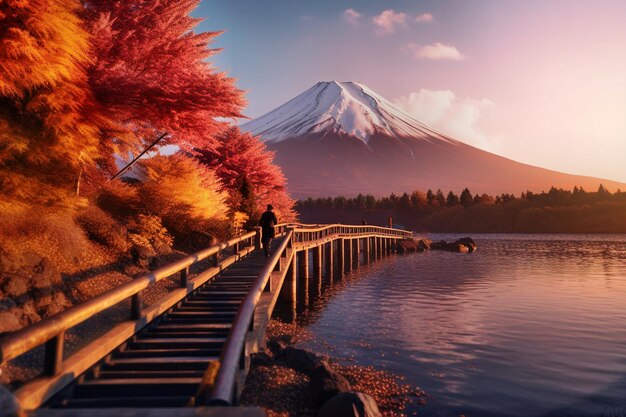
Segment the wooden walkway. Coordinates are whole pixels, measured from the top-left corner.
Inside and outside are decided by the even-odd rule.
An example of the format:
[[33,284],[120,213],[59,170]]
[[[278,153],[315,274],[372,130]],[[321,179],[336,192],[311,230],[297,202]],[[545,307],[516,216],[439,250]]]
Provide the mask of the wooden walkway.
[[[162,408],[183,410],[208,405],[236,405],[248,368],[250,354],[264,347],[266,327],[279,298],[295,307],[296,299],[314,289],[319,292],[323,275],[331,283],[362,263],[368,263],[393,252],[398,239],[410,236],[409,232],[372,226],[318,225],[279,225],[272,258],[267,259],[259,248],[260,232],[252,232],[199,252],[29,327],[0,339],[0,363],[4,363],[43,344],[46,348],[42,374],[13,393],[23,409],[41,417],[49,410],[51,416],[62,409],[73,415],[87,408],[103,416],[98,410],[108,409],[118,417],[126,413],[121,410],[144,409],[144,414],[132,413],[128,415],[152,415]],[[64,332],[110,307],[130,298],[130,318],[67,358],[63,355]],[[174,276],[180,276],[180,289],[172,291],[155,305],[143,307],[141,294],[151,283]],[[205,415],[214,415],[207,409]]]
[[104,362],[90,369],[83,377],[48,401],[47,407],[58,408],[156,407],[183,407],[194,406],[206,371],[210,367],[217,369],[220,355],[234,319],[240,306],[267,260],[261,251],[255,251],[231,266],[224,272],[203,285],[174,307],[115,350]]

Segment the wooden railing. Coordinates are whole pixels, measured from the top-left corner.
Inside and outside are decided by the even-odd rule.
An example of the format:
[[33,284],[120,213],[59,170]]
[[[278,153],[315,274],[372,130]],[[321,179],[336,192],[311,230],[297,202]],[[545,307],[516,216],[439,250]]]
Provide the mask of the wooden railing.
[[[106,356],[112,350],[208,280],[217,275],[225,268],[258,247],[259,231],[253,231],[215,245],[139,277],[125,284],[103,293],[81,304],[77,305],[28,327],[9,334],[0,339],[0,365],[40,346],[45,343],[45,350],[43,368],[43,377],[29,384],[15,394],[26,409],[35,408],[77,376]],[[129,320],[123,322],[79,351],[64,360],[64,333],[94,316],[131,298]],[[173,291],[154,305],[144,308],[141,293],[154,283],[179,274],[180,289]],[[208,261],[209,266],[190,280],[190,268],[204,260]],[[280,230],[284,230],[284,225],[280,225]]]
[[[335,224],[331,225],[313,225],[291,224],[287,226],[286,237],[275,251],[255,282],[254,287],[243,302],[236,317],[228,337],[220,359],[220,368],[212,392],[206,400],[200,399],[199,404],[218,405],[227,405],[236,404],[238,392],[238,375],[242,370],[245,374],[245,358],[251,352],[246,352],[245,348],[247,339],[255,327],[254,317],[257,306],[261,297],[264,292],[279,292],[288,273],[292,273],[295,280],[296,269],[294,263],[296,252],[327,243],[337,239],[349,238],[354,239],[374,237],[390,239],[410,238],[413,232],[396,229],[365,225],[360,226]],[[275,274],[279,284],[271,288],[273,274]],[[276,299],[276,295],[270,296]]]
[[[26,328],[9,334],[0,339],[0,365],[45,344],[43,377],[30,382],[15,393],[24,409],[35,409],[78,376],[87,370],[144,327],[230,265],[259,247],[261,235],[259,229],[210,247],[149,273]],[[367,238],[385,239],[389,241],[410,237],[412,232],[375,226],[279,224],[276,228],[276,236],[285,236],[258,276],[253,286],[240,307],[233,323],[220,358],[220,367],[212,390],[203,398],[198,399],[197,404],[232,404],[236,402],[238,391],[242,384],[238,380],[247,358],[246,341],[257,326],[264,326],[268,321],[281,288],[288,274],[295,280],[295,253],[336,240]],[[129,320],[120,323],[75,353],[64,359],[64,339],[65,333],[99,313],[128,300],[130,304]],[[141,293],[154,283],[172,277],[178,274],[180,288],[172,291],[156,303],[144,308]],[[264,292],[268,292],[271,299],[265,307],[265,323],[255,323],[255,315],[259,302]],[[190,268],[202,261],[209,263],[192,278],[190,274]],[[263,337],[265,329],[261,329],[256,336]]]
[[235,318],[220,358],[220,368],[214,383],[214,388],[208,399],[207,403],[211,405],[230,405],[235,395],[238,374],[245,360],[245,345],[249,332],[254,330],[255,323],[254,318],[257,305],[263,293],[270,282],[271,275],[280,265],[281,258],[287,258],[287,251],[292,248],[293,228],[286,232],[286,237],[275,251],[257,278],[253,287],[244,300]]

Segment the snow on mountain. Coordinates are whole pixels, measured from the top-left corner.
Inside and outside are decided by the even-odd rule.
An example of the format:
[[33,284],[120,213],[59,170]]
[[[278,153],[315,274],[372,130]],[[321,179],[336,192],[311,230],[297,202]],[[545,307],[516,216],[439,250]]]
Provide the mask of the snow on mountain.
[[482,150],[440,134],[402,111],[367,87],[356,82],[319,82],[319,83],[272,111],[241,126],[242,130],[258,135],[275,154],[275,161],[285,172],[290,193],[299,199],[314,196],[352,196],[359,193],[383,196],[390,194],[432,189],[452,190],[459,194],[466,186],[473,192],[493,194],[548,190],[552,187],[571,189],[576,185],[589,190],[597,189],[600,183],[611,190],[626,188],[624,184],[604,179],[566,174],[517,162]]
[[329,131],[348,134],[367,143],[374,134],[381,134],[393,137],[407,137],[428,139],[437,138],[450,142],[450,139],[436,132],[424,124],[416,120],[364,85],[359,83],[330,81],[331,82],[320,82],[276,109],[260,117],[241,126],[243,130],[250,132],[269,142],[278,142],[288,138]]

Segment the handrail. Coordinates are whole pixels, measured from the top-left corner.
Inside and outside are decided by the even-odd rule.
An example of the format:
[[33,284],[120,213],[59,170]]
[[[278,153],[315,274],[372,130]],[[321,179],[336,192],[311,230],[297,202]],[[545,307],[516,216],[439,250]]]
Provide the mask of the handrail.
[[[272,273],[286,249],[295,242],[302,242],[304,235],[312,235],[316,240],[323,237],[327,238],[339,235],[355,235],[355,237],[372,234],[380,234],[389,237],[408,237],[412,235],[411,231],[366,225],[344,225],[338,224],[325,225],[287,224],[287,234],[285,238],[266,264],[255,281],[254,285],[240,306],[222,351],[219,369],[206,405],[233,405],[238,370],[245,346],[247,335],[253,322],[255,309]],[[350,234],[350,230],[357,231]]]
[[[135,279],[130,282],[103,293],[81,304],[72,307],[26,328],[10,333],[0,340],[0,364],[17,357],[63,334],[67,330],[85,321],[91,317],[131,297],[135,297],[152,283],[156,282],[182,271],[186,274],[186,269],[190,266],[213,255],[219,254],[221,250],[235,246],[239,243],[252,238],[256,236],[257,232],[253,231],[207,248]],[[134,308],[141,308],[140,305]]]
[[238,366],[245,344],[247,334],[250,328],[250,324],[254,317],[256,306],[269,280],[273,270],[279,262],[282,255],[291,241],[294,231],[291,229],[264,267],[257,278],[252,288],[242,303],[235,318],[223,349],[218,373],[216,377],[213,390],[210,395],[208,403],[212,405],[231,405],[233,397]]

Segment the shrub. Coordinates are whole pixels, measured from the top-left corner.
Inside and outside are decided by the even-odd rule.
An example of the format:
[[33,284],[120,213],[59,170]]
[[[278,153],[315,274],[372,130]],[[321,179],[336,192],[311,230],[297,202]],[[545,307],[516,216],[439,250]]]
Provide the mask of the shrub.
[[127,233],[126,228],[97,206],[90,206],[78,213],[77,220],[79,224],[87,234],[90,239],[96,242],[104,245],[112,249],[117,252],[126,252],[128,249]]
[[208,233],[222,233],[227,224],[227,215],[228,209],[225,203],[226,194],[221,191],[221,184],[212,171],[191,158],[179,153],[174,155],[168,156],[159,155],[141,162],[142,172],[140,176],[142,181],[138,188],[138,194],[141,206],[149,213],[159,216],[167,229],[177,237],[183,238],[191,233],[197,232]]
[[162,224],[161,219],[157,216],[140,214],[131,220],[128,226],[128,240],[131,246],[137,246],[149,248],[158,253],[163,245],[169,248],[173,245],[173,239],[170,235],[167,230]]
[[78,264],[91,249],[89,240],[83,231],[74,220],[74,210],[65,209],[45,210],[41,209],[32,209],[18,213],[4,213],[0,218],[0,246],[9,252],[18,253],[33,252],[47,257],[62,271],[74,270]]

